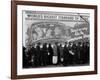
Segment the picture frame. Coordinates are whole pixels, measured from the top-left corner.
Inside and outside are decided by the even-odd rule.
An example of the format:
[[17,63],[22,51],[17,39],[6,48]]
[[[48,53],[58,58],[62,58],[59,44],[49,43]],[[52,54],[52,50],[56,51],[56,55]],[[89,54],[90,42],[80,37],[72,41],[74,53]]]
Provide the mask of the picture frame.
[[[11,78],[14,79],[19,79],[34,78],[51,77],[69,76],[82,75],[98,74],[97,73],[97,6],[95,5],[74,4],[54,3],[42,2],[22,1],[11,1]],[[34,23],[39,21],[43,23],[40,25],[37,26],[46,25],[55,26],[56,24],[60,24],[57,22],[65,23],[65,25],[68,24],[67,27],[72,24],[83,22],[87,24],[88,24],[89,28],[89,33],[88,31],[90,45],[89,54],[90,54],[89,58],[90,62],[89,65],[78,66],[73,66],[73,65],[66,67],[61,66],[61,67],[45,67],[35,68],[33,67],[30,69],[23,68],[23,49],[22,47],[24,43],[26,45],[24,40],[26,27],[26,25]],[[74,31],[74,33],[77,34],[77,30],[75,28],[75,30],[72,27],[72,32]],[[78,19],[77,19],[73,16],[77,16],[78,14]],[[81,30],[78,26],[78,32],[80,29],[82,33],[82,29]],[[58,38],[55,41],[61,40]],[[82,36],[84,37],[85,34],[83,30],[84,35]],[[36,36],[36,42],[38,38]],[[85,40],[82,38],[83,42]],[[87,29],[88,28],[83,28],[83,29]],[[58,25],[56,26],[60,26],[62,25]],[[69,39],[73,39],[72,37]],[[45,39],[43,38],[42,38],[43,40]],[[65,40],[64,38],[63,42]],[[33,42],[35,41],[34,39]],[[84,16],[85,14],[85,18]],[[46,22],[47,20],[47,24]],[[25,25],[23,24],[27,24]],[[32,27],[31,29],[33,29]],[[28,15],[29,14],[31,15]],[[36,15],[33,15],[34,14]],[[86,17],[87,16],[89,17]],[[28,21],[29,20],[31,21]],[[49,21],[51,22],[48,22]],[[66,22],[63,22],[64,21]],[[76,30],[76,33],[75,31]]]

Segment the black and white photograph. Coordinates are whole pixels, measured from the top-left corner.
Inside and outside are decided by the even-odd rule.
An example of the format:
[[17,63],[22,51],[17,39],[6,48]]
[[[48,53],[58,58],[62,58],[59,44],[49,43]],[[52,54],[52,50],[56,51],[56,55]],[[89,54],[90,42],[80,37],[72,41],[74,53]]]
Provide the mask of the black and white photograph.
[[96,74],[97,72],[97,14],[97,7],[92,5],[65,4],[57,3],[34,2],[14,1],[12,4],[12,53],[11,60],[12,66],[11,71],[12,78],[16,78],[20,79],[25,78],[32,78],[47,77],[68,76],[75,75]]
[[74,66],[80,66],[89,65],[90,63],[89,57],[90,47],[90,34],[89,30],[90,26],[90,14],[88,13],[82,13],[64,12],[57,12],[31,11],[26,10],[25,12],[23,9],[22,13],[23,19],[22,33],[23,31],[23,57],[23,68],[34,68],[51,67]]

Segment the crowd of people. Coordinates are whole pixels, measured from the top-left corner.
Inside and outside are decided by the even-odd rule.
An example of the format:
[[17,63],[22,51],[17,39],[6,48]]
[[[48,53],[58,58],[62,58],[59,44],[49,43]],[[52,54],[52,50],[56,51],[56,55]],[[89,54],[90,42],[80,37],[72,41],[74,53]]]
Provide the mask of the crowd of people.
[[76,43],[72,42],[66,42],[64,43],[36,43],[29,49],[28,49],[24,47],[23,48],[23,68],[36,67],[54,66],[65,66],[76,65],[80,65],[89,64],[89,42],[80,42]]

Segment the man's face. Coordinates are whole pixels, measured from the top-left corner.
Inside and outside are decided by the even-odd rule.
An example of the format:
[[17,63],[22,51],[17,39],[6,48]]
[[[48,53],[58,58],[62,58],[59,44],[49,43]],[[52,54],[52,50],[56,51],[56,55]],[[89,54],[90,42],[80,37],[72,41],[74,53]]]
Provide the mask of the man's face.
[[40,48],[43,48],[43,45],[41,43]]
[[66,45],[62,44],[62,48],[63,47]]
[[37,46],[37,44],[35,44],[34,47],[35,49]]
[[47,43],[46,47],[48,48],[49,46]]
[[52,43],[51,45],[52,49],[54,46]]
[[60,46],[60,43],[58,43],[58,46]]

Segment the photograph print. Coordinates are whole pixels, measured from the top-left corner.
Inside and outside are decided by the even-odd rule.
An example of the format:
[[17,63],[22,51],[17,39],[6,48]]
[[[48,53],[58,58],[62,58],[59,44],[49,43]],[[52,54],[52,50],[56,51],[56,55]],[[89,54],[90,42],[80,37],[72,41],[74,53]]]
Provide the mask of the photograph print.
[[90,35],[89,31],[90,25],[90,18],[89,13],[82,13],[64,12],[57,12],[31,11],[27,11],[27,10],[22,12],[23,18],[23,56],[23,68],[33,68],[52,67],[60,67],[65,66],[63,67],[72,66],[80,66],[89,65],[90,63],[89,59],[90,45]]

